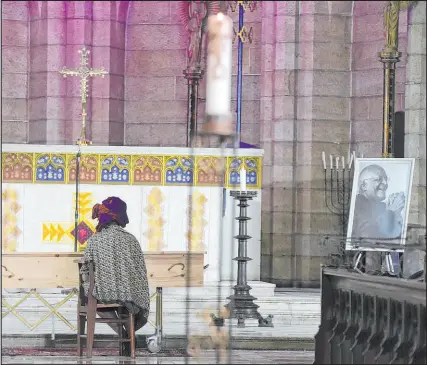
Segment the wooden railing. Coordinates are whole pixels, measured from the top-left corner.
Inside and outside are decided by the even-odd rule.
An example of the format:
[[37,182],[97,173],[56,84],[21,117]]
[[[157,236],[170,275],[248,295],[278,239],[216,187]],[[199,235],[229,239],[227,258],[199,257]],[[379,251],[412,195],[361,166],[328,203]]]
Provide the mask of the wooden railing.
[[315,338],[315,364],[426,364],[426,283],[417,281],[389,277],[375,276],[353,272],[345,269],[323,267],[321,275],[322,294],[321,303],[321,324]]

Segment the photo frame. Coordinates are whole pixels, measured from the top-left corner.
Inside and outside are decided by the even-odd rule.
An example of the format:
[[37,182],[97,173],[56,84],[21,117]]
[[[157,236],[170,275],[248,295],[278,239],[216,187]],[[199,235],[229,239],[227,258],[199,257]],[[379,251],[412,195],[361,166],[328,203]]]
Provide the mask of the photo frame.
[[346,250],[369,251],[387,251],[400,252],[404,249],[396,249],[376,248],[372,246],[378,243],[390,243],[404,246],[406,237],[409,214],[415,160],[411,158],[356,158],[355,163],[346,242]]

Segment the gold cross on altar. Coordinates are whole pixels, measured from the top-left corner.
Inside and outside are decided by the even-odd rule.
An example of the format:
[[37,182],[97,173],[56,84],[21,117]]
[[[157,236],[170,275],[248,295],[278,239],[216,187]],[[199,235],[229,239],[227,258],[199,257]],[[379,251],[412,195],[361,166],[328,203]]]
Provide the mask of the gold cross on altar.
[[104,68],[98,69],[92,69],[88,67],[88,56],[90,52],[86,48],[84,44],[82,49],[77,51],[81,54],[81,58],[80,67],[77,69],[68,69],[64,66],[60,72],[65,79],[68,76],[79,76],[81,79],[81,91],[82,113],[81,112],[82,120],[82,126],[80,138],[76,141],[78,145],[87,145],[91,143],[90,141],[86,139],[86,107],[88,87],[87,85],[89,77],[98,76],[104,77],[108,72]]

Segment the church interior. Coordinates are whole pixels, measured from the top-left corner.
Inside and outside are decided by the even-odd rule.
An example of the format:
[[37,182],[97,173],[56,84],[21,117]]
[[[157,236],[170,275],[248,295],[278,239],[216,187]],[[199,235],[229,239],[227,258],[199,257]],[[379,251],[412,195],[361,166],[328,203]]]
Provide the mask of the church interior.
[[[206,311],[216,311],[217,291],[220,304],[228,304],[238,272],[245,277],[264,317],[232,332],[239,349],[253,348],[254,338],[264,350],[308,350],[301,363],[312,363],[315,336],[321,319],[321,266],[329,263],[348,234],[350,201],[356,159],[399,159],[412,163],[403,225],[426,227],[426,2],[415,1],[2,1],[2,108],[1,127],[2,161],[2,262],[2,338],[10,364],[15,341],[34,347],[53,347],[57,337],[65,348],[75,341],[76,293],[48,278],[41,274],[46,261],[54,268],[70,265],[73,269],[60,279],[69,284],[78,271],[74,261],[96,230],[91,206],[114,194],[127,202],[130,221],[127,229],[140,241],[150,272],[169,271],[153,289],[153,323],[136,332],[142,336],[163,331],[165,349],[183,341],[182,314],[191,295],[193,330],[206,331]],[[209,100],[221,96],[208,94],[208,60],[207,17],[224,13],[233,20],[230,105],[233,141],[220,147],[203,136]],[[188,282],[174,276],[180,270],[160,261],[159,253],[170,254],[165,260],[178,260],[173,254],[180,253],[197,263]],[[403,278],[407,278],[425,264],[425,251],[403,257]],[[94,335],[111,335],[110,329],[101,324]],[[394,188],[399,177],[387,181]],[[294,353],[288,361],[303,355]]]

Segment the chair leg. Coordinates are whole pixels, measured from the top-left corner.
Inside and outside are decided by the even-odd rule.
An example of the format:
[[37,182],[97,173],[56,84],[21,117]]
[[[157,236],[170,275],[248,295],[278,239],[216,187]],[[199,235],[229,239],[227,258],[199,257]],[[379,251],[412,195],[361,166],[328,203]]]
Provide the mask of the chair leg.
[[131,357],[133,359],[135,359],[136,355],[136,350],[135,331],[135,318],[134,314],[129,313],[129,337],[130,341]]
[[[125,356],[124,350],[124,346],[125,344],[120,340],[123,340],[125,336],[125,332],[124,327],[123,325],[119,325],[118,329],[119,343],[119,356],[121,357]],[[120,318],[120,321],[123,317],[123,313],[122,308],[119,308],[117,312],[119,320]]]
[[79,313],[77,313],[77,356],[81,357],[82,355],[83,357],[83,346],[81,338],[82,335],[84,335],[85,331],[86,317],[82,315]]
[[92,357],[93,346],[94,342],[95,324],[97,304],[96,298],[95,298],[91,295],[89,295],[89,297],[87,309],[87,357],[90,358]]

